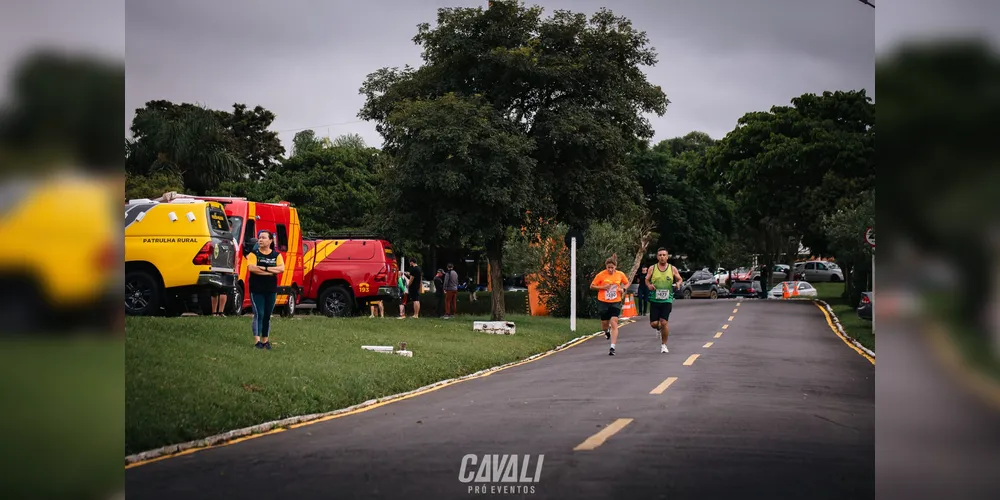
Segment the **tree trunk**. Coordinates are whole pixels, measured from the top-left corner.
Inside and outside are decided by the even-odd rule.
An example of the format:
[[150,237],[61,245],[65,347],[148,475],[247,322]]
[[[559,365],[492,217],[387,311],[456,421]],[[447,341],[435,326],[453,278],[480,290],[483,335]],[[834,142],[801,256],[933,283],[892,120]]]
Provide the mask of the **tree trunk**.
[[502,236],[487,243],[487,256],[490,266],[490,274],[492,309],[491,320],[496,321],[503,321],[505,313],[505,303],[504,290],[502,278],[502,254],[504,243]]
[[650,242],[651,236],[651,232],[645,232],[639,241],[640,247],[636,254],[633,264],[628,274],[629,284],[634,280],[636,273],[640,268]]

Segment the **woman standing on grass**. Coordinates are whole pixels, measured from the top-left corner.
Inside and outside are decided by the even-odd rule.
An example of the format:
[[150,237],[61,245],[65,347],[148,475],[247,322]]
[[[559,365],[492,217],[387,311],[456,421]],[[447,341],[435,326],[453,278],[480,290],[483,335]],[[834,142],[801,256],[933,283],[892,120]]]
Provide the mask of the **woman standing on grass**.
[[269,341],[270,321],[275,305],[278,282],[278,277],[284,270],[283,258],[275,248],[273,236],[269,231],[263,230],[258,233],[258,246],[248,256],[248,269],[251,274],[249,280],[249,286],[253,312],[252,327],[256,342],[255,348],[271,350],[271,345]]

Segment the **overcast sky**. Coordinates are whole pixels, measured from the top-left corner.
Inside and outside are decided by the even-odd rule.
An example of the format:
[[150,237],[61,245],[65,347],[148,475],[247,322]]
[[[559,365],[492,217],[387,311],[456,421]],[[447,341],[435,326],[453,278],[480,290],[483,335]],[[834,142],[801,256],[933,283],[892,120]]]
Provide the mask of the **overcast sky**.
[[[8,68],[27,48],[44,42],[80,50],[90,50],[126,60],[126,124],[136,108],[153,99],[200,103],[224,110],[236,102],[267,107],[278,115],[273,128],[280,131],[287,148],[296,130],[314,128],[320,135],[361,134],[370,145],[382,144],[372,124],[358,121],[356,114],[363,101],[357,90],[367,74],[381,67],[420,64],[419,49],[411,41],[417,23],[433,21],[438,6],[485,5],[486,0],[341,1],[337,0],[125,0],[124,16],[121,1],[38,0],[12,3],[0,18],[0,68]],[[658,140],[700,130],[718,138],[730,131],[741,114],[783,104],[805,92],[864,88],[874,96],[874,55],[902,36],[942,30],[996,29],[996,0],[875,0],[877,10],[853,0],[535,0],[549,12],[560,7],[590,14],[607,4],[647,33],[659,54],[659,64],[646,70],[650,81],[663,87],[672,102],[665,116],[652,119]]]

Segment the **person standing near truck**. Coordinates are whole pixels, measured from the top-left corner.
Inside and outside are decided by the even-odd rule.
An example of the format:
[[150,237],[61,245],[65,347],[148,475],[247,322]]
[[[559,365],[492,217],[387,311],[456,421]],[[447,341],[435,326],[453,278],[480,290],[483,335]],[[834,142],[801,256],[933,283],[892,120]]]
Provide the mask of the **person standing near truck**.
[[412,318],[419,319],[420,303],[420,296],[422,288],[422,270],[420,269],[416,260],[410,260],[410,273],[408,285],[409,302],[413,304],[413,314]]
[[441,318],[446,318],[445,286],[445,273],[443,269],[438,269],[433,281],[435,289],[434,292],[437,304],[436,308],[437,310],[437,316]]
[[263,230],[258,233],[258,244],[254,251],[248,255],[249,286],[253,313],[252,322],[252,329],[256,341],[255,348],[271,350],[271,344],[269,340],[270,326],[270,321],[275,305],[278,283],[278,277],[285,269],[283,258],[274,245],[273,235],[268,230]]
[[408,288],[407,283],[408,277],[406,272],[400,272],[398,276],[397,285],[400,294],[399,317],[398,319],[406,319],[406,314],[405,309],[408,302]]

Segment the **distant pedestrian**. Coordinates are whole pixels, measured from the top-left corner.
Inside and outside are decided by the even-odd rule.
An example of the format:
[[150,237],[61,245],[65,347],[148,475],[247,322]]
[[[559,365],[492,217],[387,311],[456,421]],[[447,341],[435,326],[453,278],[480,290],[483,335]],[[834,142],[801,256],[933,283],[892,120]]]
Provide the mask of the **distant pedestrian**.
[[422,272],[416,260],[410,260],[410,269],[408,285],[408,289],[409,301],[412,305],[413,311],[412,319],[418,319],[420,310],[420,296],[422,289]]
[[269,231],[263,230],[258,233],[258,244],[254,251],[248,254],[249,287],[250,291],[253,315],[252,322],[252,330],[256,340],[255,348],[271,350],[271,344],[269,340],[270,326],[270,321],[275,305],[278,282],[278,276],[284,272],[285,265],[282,257],[274,246],[273,236]]
[[470,275],[467,281],[467,288],[469,292],[469,296],[470,302],[476,302],[478,299],[477,295],[478,291],[478,277],[476,276]]
[[437,316],[442,318],[446,317],[445,283],[445,271],[439,268],[434,278],[435,294],[437,305]]
[[384,306],[383,301],[379,300],[380,301],[370,302],[371,314],[371,318],[380,317],[384,317]]
[[452,319],[457,313],[457,302],[458,280],[458,274],[454,269],[454,265],[450,263],[447,266],[448,271],[444,275],[444,285],[446,305],[445,310],[445,319]]
[[593,280],[590,289],[598,291],[599,311],[603,329],[607,338],[611,340],[609,355],[614,356],[616,352],[616,343],[619,331],[618,321],[622,308],[621,304],[625,291],[629,285],[629,281],[626,275],[617,269],[617,257],[614,255],[606,260],[605,269],[598,273]]
[[405,319],[406,315],[405,308],[408,302],[408,278],[407,273],[401,272],[398,276],[397,285],[400,294],[399,317],[398,319]]
[[645,282],[645,278],[648,272],[648,266],[642,266],[640,273],[637,277],[637,307],[639,316],[645,316],[647,313],[649,301],[649,288]]

